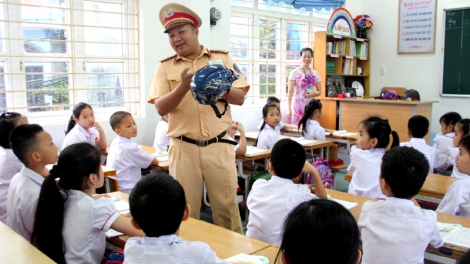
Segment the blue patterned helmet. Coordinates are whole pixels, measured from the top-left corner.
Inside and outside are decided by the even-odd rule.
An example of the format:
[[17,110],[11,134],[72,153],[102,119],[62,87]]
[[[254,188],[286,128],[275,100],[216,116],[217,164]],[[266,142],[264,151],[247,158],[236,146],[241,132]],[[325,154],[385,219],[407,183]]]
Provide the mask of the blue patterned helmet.
[[[218,101],[226,101],[224,100],[219,100],[219,97],[230,90],[233,82],[239,78],[239,75],[234,74],[232,70],[222,65],[218,64],[213,64],[204,67],[197,71],[192,78],[190,88],[193,96],[196,101],[200,104],[207,105],[211,105],[216,113],[217,117],[221,118],[225,111],[221,115],[216,105]],[[226,104],[225,108],[229,105],[225,102]]]

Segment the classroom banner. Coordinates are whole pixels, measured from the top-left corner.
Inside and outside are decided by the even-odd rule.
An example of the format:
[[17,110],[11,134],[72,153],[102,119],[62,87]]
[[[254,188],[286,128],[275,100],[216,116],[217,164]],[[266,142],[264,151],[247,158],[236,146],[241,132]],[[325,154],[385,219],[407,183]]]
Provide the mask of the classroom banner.
[[436,14],[437,0],[400,0],[399,3],[400,6],[399,11],[398,46],[398,53],[435,53],[435,40],[436,18]]

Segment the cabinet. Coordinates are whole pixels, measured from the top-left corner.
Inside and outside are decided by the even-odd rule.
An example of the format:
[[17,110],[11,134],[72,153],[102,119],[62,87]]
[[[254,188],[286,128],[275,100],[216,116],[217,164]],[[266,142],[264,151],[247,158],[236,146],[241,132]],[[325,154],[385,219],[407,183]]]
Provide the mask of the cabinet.
[[[333,129],[338,129],[338,113],[337,109],[339,104],[336,100],[321,100],[327,96],[327,83],[329,79],[334,80],[341,80],[346,88],[354,78],[363,81],[364,91],[363,97],[369,97],[370,85],[370,39],[366,39],[354,38],[343,36],[330,35],[325,32],[316,32],[315,36],[314,51],[313,68],[319,72],[321,80],[321,95],[316,98],[322,102],[323,106],[322,116],[320,122],[324,128]],[[362,74],[357,74],[358,67],[362,68]]]

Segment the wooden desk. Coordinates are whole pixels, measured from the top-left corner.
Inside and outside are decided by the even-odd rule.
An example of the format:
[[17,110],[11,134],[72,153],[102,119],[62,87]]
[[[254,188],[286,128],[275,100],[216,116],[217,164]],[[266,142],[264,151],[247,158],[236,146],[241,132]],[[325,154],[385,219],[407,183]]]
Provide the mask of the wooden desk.
[[[419,192],[419,195],[436,198],[439,199],[443,199],[447,191],[452,184],[453,183],[450,177],[436,174],[428,174],[427,178],[423,185],[423,186]],[[349,173],[344,176],[344,180],[351,181],[352,177],[352,173]]]
[[[249,254],[271,246],[268,243],[248,237],[224,228],[199,220],[190,217],[187,221],[183,221],[180,227],[179,235],[183,240],[192,241],[199,241],[207,243],[211,248],[212,250],[216,252],[219,258],[224,259],[242,253]],[[122,236],[122,237],[112,238],[107,238],[108,242],[112,243],[123,248],[129,236]],[[128,202],[129,195],[119,192],[114,192],[109,194],[112,196],[120,196],[122,200]]]
[[0,221],[0,251],[1,263],[8,263],[23,264],[30,263],[47,264],[51,264],[56,263],[44,254],[22,237],[16,233],[7,226]]
[[[359,196],[354,195],[342,192],[326,189],[327,193],[333,198],[347,201],[356,203],[359,205],[349,210],[357,221],[358,219],[363,205],[366,201],[371,200],[376,201],[375,199]],[[452,255],[447,255],[443,254],[437,249],[427,246],[429,247],[425,250],[430,253],[454,259],[458,259],[469,249],[445,243],[443,247],[450,249],[452,249]],[[452,215],[437,212],[437,222],[461,224],[464,227],[470,228],[470,218],[468,218]]]
[[[275,264],[276,257],[279,251],[279,248],[276,246],[272,245],[268,247],[260,250],[249,255],[251,255],[264,256],[268,258],[269,262],[270,263]],[[281,263],[281,256],[279,255],[277,264],[278,263]]]
[[[361,97],[353,98],[334,98],[324,97],[319,99],[322,103],[323,107],[322,116],[319,121],[324,128],[352,131],[357,131],[360,122],[369,116],[374,115],[378,115],[389,120],[392,130],[396,131],[402,140],[408,138],[407,124],[410,117],[417,115],[421,115],[426,117],[431,121],[432,104],[439,101],[416,101],[394,100],[380,100],[372,98],[365,98]],[[339,107],[339,121],[336,125],[337,109]],[[424,139],[430,144],[430,133]]]

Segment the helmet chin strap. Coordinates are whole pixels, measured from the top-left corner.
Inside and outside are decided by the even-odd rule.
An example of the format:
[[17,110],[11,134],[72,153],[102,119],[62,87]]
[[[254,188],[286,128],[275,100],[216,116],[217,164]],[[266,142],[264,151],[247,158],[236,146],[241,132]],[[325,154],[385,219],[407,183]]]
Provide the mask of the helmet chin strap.
[[[225,114],[228,106],[228,104],[227,100],[223,99],[219,99],[218,102],[223,102],[225,103],[224,112],[221,114],[216,104],[211,104],[211,105],[214,110],[217,117],[220,118]],[[229,94],[230,90],[231,89],[227,90],[227,98],[228,96],[228,92]]]

